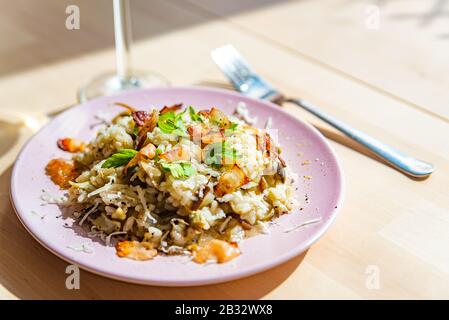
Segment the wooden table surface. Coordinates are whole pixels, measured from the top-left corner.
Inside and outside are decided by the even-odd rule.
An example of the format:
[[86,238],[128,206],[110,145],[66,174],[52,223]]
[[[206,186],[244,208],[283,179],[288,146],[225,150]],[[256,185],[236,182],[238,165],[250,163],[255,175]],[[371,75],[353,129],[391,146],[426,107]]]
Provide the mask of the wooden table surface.
[[[209,58],[209,50],[227,43],[235,45],[264,77],[288,94],[309,99],[337,117],[410,154],[433,163],[436,167],[435,173],[425,181],[413,180],[379,162],[363,149],[295,106],[284,106],[293,114],[312,123],[327,136],[342,162],[347,184],[345,203],[335,223],[322,239],[303,255],[269,271],[244,279],[222,284],[190,288],[149,287],[122,283],[82,271],[80,290],[68,290],[65,286],[67,264],[47,251],[31,238],[16,218],[8,198],[11,167],[20,148],[45,115],[56,112],[76,103],[76,91],[87,79],[114,68],[114,57],[111,2],[107,0],[18,0],[14,1],[0,0],[0,138],[0,298],[86,298],[91,299],[114,298],[163,299],[256,298],[273,299],[324,298],[360,299],[371,298],[449,298],[449,28],[448,22],[449,1],[443,0],[352,0],[291,1],[259,0],[132,0],[132,7],[135,41],[133,55],[135,68],[154,70],[166,76],[173,85],[196,85],[227,86],[227,81]],[[69,3],[78,5],[81,13],[81,30],[65,29],[66,7]],[[26,126],[10,124],[15,117],[25,120]]]

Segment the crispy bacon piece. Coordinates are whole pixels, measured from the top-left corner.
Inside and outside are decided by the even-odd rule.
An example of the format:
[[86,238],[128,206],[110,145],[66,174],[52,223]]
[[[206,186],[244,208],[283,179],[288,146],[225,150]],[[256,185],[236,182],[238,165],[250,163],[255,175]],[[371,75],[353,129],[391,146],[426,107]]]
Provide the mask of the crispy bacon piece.
[[211,129],[205,127],[200,124],[196,125],[193,125],[187,128],[187,132],[188,132],[191,138],[192,142],[199,144],[201,141],[202,147],[203,147],[209,144],[215,143],[217,142],[221,142],[225,139],[224,135],[222,131],[211,131]]
[[202,137],[206,135],[210,132],[211,129],[206,127],[201,124],[194,124],[196,125],[192,125],[187,128],[187,131],[190,137],[192,142],[199,145],[202,141]]
[[200,110],[199,112],[198,110],[198,115],[200,115],[204,117],[208,118],[210,113],[210,110]]
[[229,261],[235,258],[240,255],[240,251],[236,243],[229,243],[222,240],[214,239],[199,247],[194,251],[193,261],[201,264],[206,262],[210,260],[214,260],[218,263],[224,263]]
[[145,142],[147,138],[147,133],[152,132],[157,125],[159,114],[158,116],[158,111],[154,110],[153,110],[150,116],[146,118],[146,119],[144,123],[139,129],[138,135],[136,141],[136,146],[137,150],[138,150],[143,147]]
[[256,132],[254,133],[256,136],[257,150],[262,151],[265,157],[270,157],[274,150],[271,149],[273,145],[272,140],[269,134],[265,133]]
[[161,115],[167,112],[171,111],[175,111],[175,112],[180,109],[182,108],[183,104],[184,103],[178,103],[180,104],[175,104],[171,106],[164,106],[160,111],[160,113]]
[[212,107],[208,115],[208,118],[214,123],[218,124],[220,128],[224,129],[228,128],[231,124],[231,122],[225,114],[220,110],[214,107]]
[[214,107],[213,107],[209,110],[202,110],[198,112],[198,114],[209,119],[211,122],[217,124],[221,129],[225,129],[229,127],[231,124],[231,122],[226,115],[220,110]]
[[201,137],[201,141],[203,146],[214,143],[221,142],[224,140],[224,136],[222,132],[210,132],[205,135]]
[[188,148],[183,146],[182,146],[175,148],[160,154],[159,153],[159,158],[165,160],[169,162],[178,161],[182,161],[182,160],[186,161],[190,160],[190,152]]
[[124,168],[124,172],[127,173],[128,169],[138,164],[139,161],[141,161],[146,158],[151,159],[155,158],[156,152],[156,147],[151,143],[149,143],[144,147],[128,162]]
[[69,181],[75,180],[79,173],[77,172],[74,161],[60,158],[50,160],[45,169],[46,173],[56,185],[63,189],[67,189],[70,188]]
[[151,143],[149,143],[139,151],[139,154],[141,154],[146,157],[150,159],[152,159],[155,157],[156,153],[156,146]]
[[194,124],[196,125],[192,125],[187,128],[187,131],[192,138],[195,136],[201,136],[199,137],[206,135],[212,129],[208,128],[207,128],[200,124]]
[[73,153],[79,152],[83,151],[85,147],[85,143],[82,140],[74,138],[65,138],[57,140],[57,144],[58,146],[61,150],[66,151]]
[[126,257],[131,259],[140,261],[149,260],[153,258],[157,255],[157,250],[153,248],[152,244],[147,242],[129,241],[121,241],[116,244],[116,254],[120,257]]
[[220,197],[226,194],[233,192],[243,185],[249,182],[248,178],[243,171],[243,170],[236,165],[234,165],[230,170],[222,174],[219,179],[217,184],[214,189],[216,196]]
[[135,122],[139,127],[144,125],[145,123],[151,116],[147,111],[133,111],[132,114],[133,119]]
[[267,157],[278,160],[282,167],[286,167],[286,164],[279,154],[270,135],[267,133],[259,134],[261,133],[254,133],[256,134],[256,138],[257,150],[262,151],[265,157]]

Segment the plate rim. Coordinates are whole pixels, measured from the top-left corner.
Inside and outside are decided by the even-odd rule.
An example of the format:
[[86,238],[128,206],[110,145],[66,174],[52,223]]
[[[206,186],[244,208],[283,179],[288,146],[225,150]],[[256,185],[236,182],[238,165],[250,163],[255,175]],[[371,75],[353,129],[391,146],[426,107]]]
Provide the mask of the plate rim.
[[[346,191],[346,183],[341,163],[335,151],[321,132],[309,123],[289,113],[285,110],[271,102],[252,98],[243,95],[235,91],[221,88],[202,86],[174,86],[172,87],[159,87],[140,89],[134,89],[114,95],[98,97],[83,103],[79,103],[69,107],[56,116],[43,126],[28,139],[20,149],[12,169],[10,181],[10,202],[18,219],[27,232],[41,245],[50,252],[64,261],[76,265],[82,269],[97,275],[120,281],[143,285],[174,287],[179,287],[198,286],[222,283],[247,277],[254,275],[283,264],[306,251],[323,236],[334,222],[342,207]],[[264,104],[269,108],[285,114],[285,115],[294,119],[302,124],[308,129],[327,147],[330,156],[335,163],[336,173],[338,177],[340,190],[337,197],[336,207],[331,210],[329,218],[315,234],[300,245],[279,256],[275,259],[264,262],[243,271],[238,270],[230,272],[225,275],[214,275],[207,277],[199,277],[180,282],[179,280],[161,280],[163,281],[141,279],[125,276],[121,276],[105,271],[96,270],[85,263],[81,264],[64,254],[59,252],[52,248],[29,229],[16,206],[18,202],[15,184],[19,161],[23,155],[24,150],[28,147],[39,133],[70,110],[95,102],[112,99],[111,97],[124,95],[128,93],[139,93],[146,94],[152,90],[157,91],[164,91],[181,90],[207,92],[229,95],[238,98]]]

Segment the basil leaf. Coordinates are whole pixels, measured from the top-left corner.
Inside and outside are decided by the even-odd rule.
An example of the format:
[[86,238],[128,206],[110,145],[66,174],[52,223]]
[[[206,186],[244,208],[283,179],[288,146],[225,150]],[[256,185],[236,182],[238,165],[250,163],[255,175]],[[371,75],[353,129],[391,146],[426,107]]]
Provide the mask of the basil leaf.
[[116,153],[112,155],[102,164],[102,168],[116,168],[127,164],[138,152],[138,151],[131,149],[123,149],[121,150],[120,150]]
[[175,179],[186,178],[194,174],[197,171],[192,167],[191,163],[185,162],[169,163],[165,162],[161,162],[160,164],[162,169],[166,171],[171,173],[171,174]]

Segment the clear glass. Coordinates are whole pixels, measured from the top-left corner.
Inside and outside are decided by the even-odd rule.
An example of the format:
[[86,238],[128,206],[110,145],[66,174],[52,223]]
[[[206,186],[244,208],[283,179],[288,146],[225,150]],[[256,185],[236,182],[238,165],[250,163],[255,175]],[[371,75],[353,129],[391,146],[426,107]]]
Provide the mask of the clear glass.
[[155,73],[148,73],[141,71],[135,71],[131,68],[130,53],[132,39],[130,14],[129,5],[129,0],[113,0],[114,27],[116,54],[116,72],[111,72],[100,75],[91,80],[79,90],[78,99],[81,103],[87,101],[99,96],[109,95],[130,89],[151,87],[160,86],[168,86],[168,81],[163,77]]

